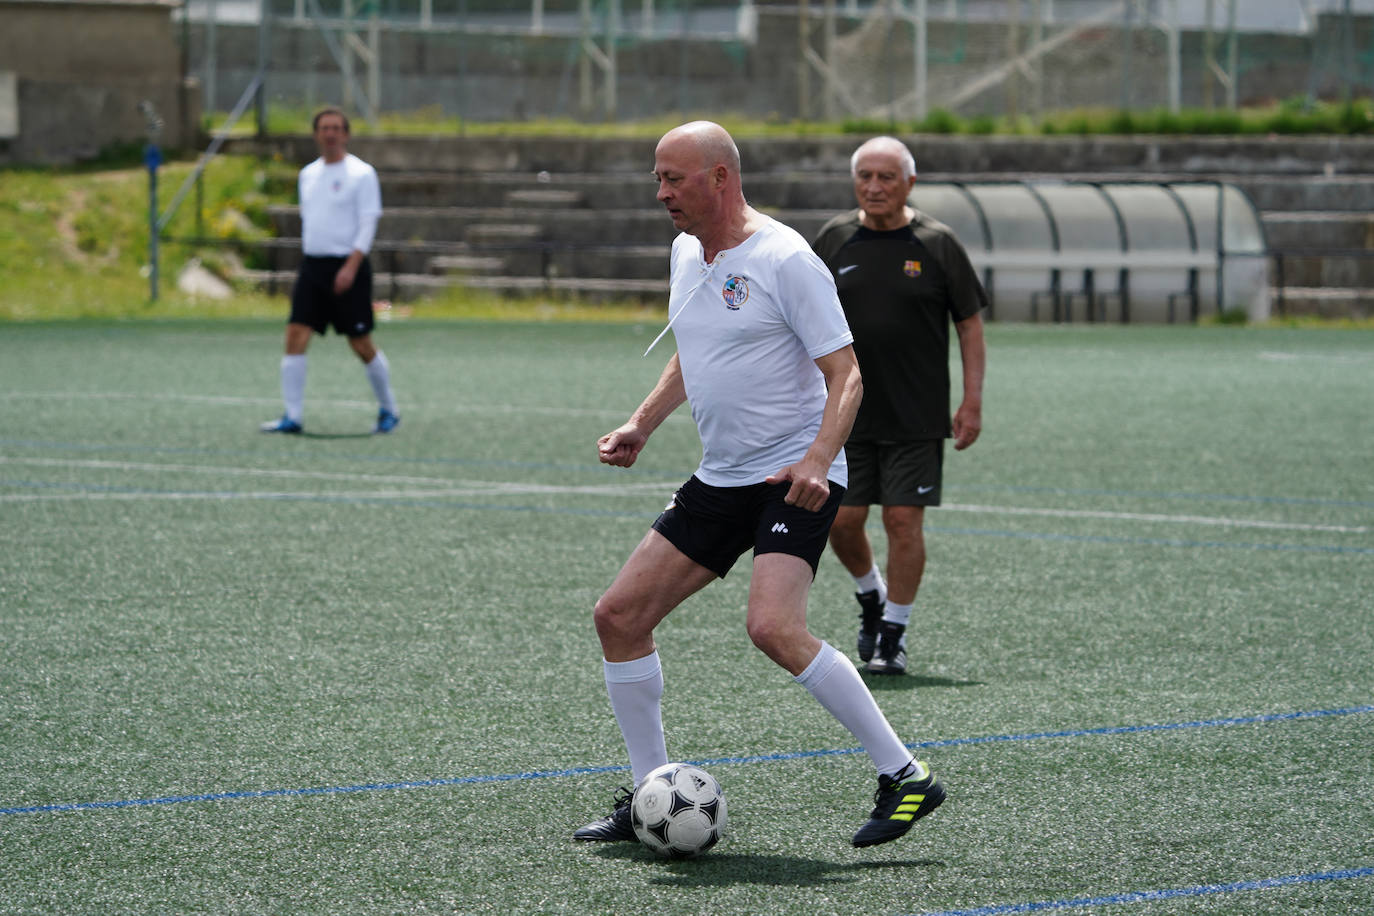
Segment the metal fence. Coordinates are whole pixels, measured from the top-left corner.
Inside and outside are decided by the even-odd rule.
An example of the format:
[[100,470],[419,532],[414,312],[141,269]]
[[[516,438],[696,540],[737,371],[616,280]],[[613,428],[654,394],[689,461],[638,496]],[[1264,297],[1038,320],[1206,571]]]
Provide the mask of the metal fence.
[[187,74],[201,79],[207,111],[228,112],[257,75],[263,78],[258,105],[304,110],[326,102],[343,104],[369,119],[417,110],[470,122],[533,119],[628,120],[681,112],[772,119],[881,119],[916,123],[941,110],[965,118],[999,118],[1036,125],[1059,113],[1098,109],[1172,112],[1369,97],[1374,86],[1374,0],[805,0],[786,4],[738,0],[190,0],[180,13]]

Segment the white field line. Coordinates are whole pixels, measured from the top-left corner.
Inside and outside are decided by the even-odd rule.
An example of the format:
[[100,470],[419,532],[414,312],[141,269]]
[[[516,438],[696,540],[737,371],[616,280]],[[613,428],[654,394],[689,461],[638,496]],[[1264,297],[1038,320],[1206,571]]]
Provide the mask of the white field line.
[[1319,360],[1324,363],[1343,363],[1354,364],[1367,362],[1374,358],[1372,354],[1351,353],[1341,354],[1289,352],[1279,351],[1261,351],[1257,356],[1262,360],[1284,362],[1306,360]]
[[242,500],[303,500],[320,499],[345,501],[392,500],[422,500],[451,497],[495,496],[521,494],[552,494],[632,495],[626,492],[608,492],[596,487],[529,487],[518,490],[496,485],[490,488],[455,488],[442,490],[296,491],[178,491],[135,493],[102,492],[40,493],[0,493],[0,503],[13,503],[55,501],[110,501],[159,500],[182,501],[196,500],[219,501]]
[[[299,492],[236,491],[223,493],[180,491],[140,493],[58,492],[0,494],[0,502],[101,499],[280,499],[324,497],[344,499],[429,499],[462,496],[527,495],[531,494],[564,495],[637,496],[646,492],[666,493],[672,486],[664,481],[583,485],[572,485],[359,474],[141,462],[125,462],[96,459],[58,459],[0,456],[0,464],[172,473],[199,473],[226,476],[270,477],[307,481],[374,483],[388,488],[363,491]],[[979,514],[1087,519],[1169,524],[1185,524],[1235,528],[1351,534],[1366,534],[1370,526],[1348,526],[1226,517],[1058,508],[945,503],[941,510]],[[393,489],[399,484],[416,484],[418,489]]]
[[[0,392],[0,400],[96,400],[180,402],[210,405],[280,407],[280,398],[203,395],[176,393],[162,393],[156,394],[121,392],[11,392]],[[556,407],[532,405],[453,403],[444,403],[440,410],[445,413],[530,414],[556,416],[582,416],[623,418],[628,417],[632,409],[614,410],[603,408]],[[375,401],[339,399],[317,399],[307,402],[312,405],[345,408],[376,409]],[[436,405],[423,407],[427,413],[435,413]],[[681,420],[684,415],[675,415],[669,420]]]
[[277,469],[118,461],[95,459],[28,458],[12,456],[0,456],[0,464],[136,471],[213,474],[225,476],[255,476],[302,479],[367,482],[375,481],[393,484],[450,485],[455,482],[450,479],[431,477],[413,477],[308,471]]
[[0,456],[0,464],[151,472],[212,474],[218,477],[233,476],[268,477],[300,480],[382,484],[393,488],[399,484],[422,484],[427,489],[375,490],[358,493],[263,493],[259,492],[201,493],[94,494],[90,493],[48,494],[0,494],[0,501],[12,497],[83,498],[87,496],[116,497],[140,497],[179,496],[183,498],[277,498],[321,495],[384,498],[430,498],[443,496],[547,493],[556,494],[632,495],[642,491],[667,492],[672,485],[661,481],[570,486],[532,483],[343,473],[144,462],[126,462],[95,459],[55,459]]
[[1084,518],[1162,523],[1209,525],[1226,527],[1356,534],[1368,533],[1371,529],[1367,526],[1345,526],[1223,517],[1120,512],[1112,511],[980,505],[945,503],[937,508],[974,513],[1069,518]]

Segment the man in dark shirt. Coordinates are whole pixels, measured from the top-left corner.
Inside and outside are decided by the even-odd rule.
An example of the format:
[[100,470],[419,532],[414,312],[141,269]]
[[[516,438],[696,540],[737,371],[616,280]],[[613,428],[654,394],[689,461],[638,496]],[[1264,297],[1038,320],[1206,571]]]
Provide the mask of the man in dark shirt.
[[[851,482],[829,536],[833,551],[854,578],[861,610],[857,652],[872,673],[903,674],[906,669],[905,633],[925,566],[924,507],[940,505],[944,439],[953,436],[956,451],[969,447],[980,434],[985,351],[981,313],[988,299],[966,252],[948,227],[909,206],[906,200],[916,181],[915,162],[906,146],[892,137],[877,137],[861,145],[850,160],[858,208],[833,218],[821,229],[813,246],[835,277],[865,384],[865,395],[846,446]],[[869,505],[880,504],[888,545],[886,580],[876,564],[865,528]],[[957,331],[963,374],[963,399],[950,419],[949,324]]]

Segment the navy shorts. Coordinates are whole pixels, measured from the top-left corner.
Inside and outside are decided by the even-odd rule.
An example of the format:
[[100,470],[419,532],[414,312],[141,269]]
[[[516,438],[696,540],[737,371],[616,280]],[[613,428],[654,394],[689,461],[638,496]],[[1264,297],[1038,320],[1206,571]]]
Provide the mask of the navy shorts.
[[848,506],[939,506],[941,501],[942,470],[945,444],[943,438],[902,442],[875,442],[847,443],[845,449],[849,470],[849,489],[842,504]]
[[372,303],[372,274],[369,262],[365,257],[358,268],[352,287],[341,295],[333,292],[334,277],[347,259],[343,257],[323,257],[305,256],[302,261],[293,290],[289,322],[308,326],[322,335],[331,324],[337,333],[352,338],[370,334],[374,327]]
[[752,546],[755,556],[768,553],[783,553],[805,559],[815,572],[846,488],[830,481],[830,497],[820,510],[813,512],[784,502],[790,483],[762,483],[738,487],[717,487],[705,484],[694,476],[676,492],[672,502],[651,526],[690,559],[723,578],[741,555]]

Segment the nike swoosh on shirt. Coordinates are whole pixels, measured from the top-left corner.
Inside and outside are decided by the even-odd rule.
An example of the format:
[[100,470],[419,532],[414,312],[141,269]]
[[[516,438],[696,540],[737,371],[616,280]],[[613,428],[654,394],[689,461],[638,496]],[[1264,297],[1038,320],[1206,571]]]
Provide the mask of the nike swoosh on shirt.
[[926,494],[930,492],[934,489],[934,485],[928,486],[917,486],[917,492],[920,496]]
[[838,269],[836,274],[841,275],[845,274],[848,272],[857,268],[859,266],[856,264],[850,264],[852,265],[847,265]]

